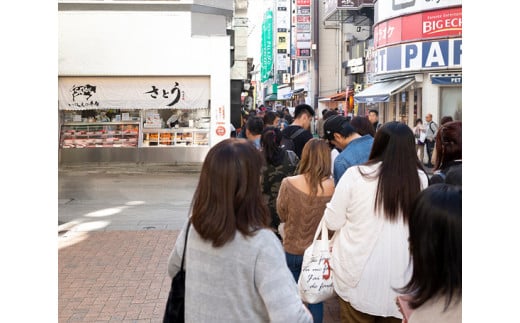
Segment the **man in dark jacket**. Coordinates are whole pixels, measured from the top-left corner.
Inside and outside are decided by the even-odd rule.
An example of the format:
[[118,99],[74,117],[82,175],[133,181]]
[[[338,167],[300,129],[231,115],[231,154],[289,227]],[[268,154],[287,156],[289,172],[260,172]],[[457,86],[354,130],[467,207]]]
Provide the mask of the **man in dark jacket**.
[[294,144],[294,151],[300,159],[304,145],[311,139],[314,137],[310,131],[311,123],[315,114],[314,109],[309,105],[305,104],[301,104],[295,107],[294,114],[294,121],[287,127],[282,131],[282,135],[286,137],[290,137],[294,133],[303,129],[296,137],[292,139]]

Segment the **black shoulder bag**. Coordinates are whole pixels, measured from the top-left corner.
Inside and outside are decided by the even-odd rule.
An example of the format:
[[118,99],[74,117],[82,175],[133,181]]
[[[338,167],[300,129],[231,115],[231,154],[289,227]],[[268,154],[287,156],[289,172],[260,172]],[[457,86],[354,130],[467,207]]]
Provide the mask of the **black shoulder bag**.
[[171,288],[169,294],[166,306],[165,315],[164,313],[163,323],[184,323],[185,303],[185,276],[184,261],[185,257],[188,234],[190,226],[191,220],[187,226],[185,238],[185,242],[184,247],[181,264],[179,272],[172,278]]

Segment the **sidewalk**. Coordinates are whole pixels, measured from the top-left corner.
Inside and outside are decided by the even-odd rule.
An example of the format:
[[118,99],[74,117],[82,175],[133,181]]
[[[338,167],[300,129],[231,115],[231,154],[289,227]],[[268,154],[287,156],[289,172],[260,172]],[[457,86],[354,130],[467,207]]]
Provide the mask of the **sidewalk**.
[[[161,322],[170,285],[170,280],[167,274],[167,260],[179,232],[178,230],[149,230],[145,231],[105,231],[83,232],[66,232],[58,237],[59,259],[59,300],[58,304],[59,322]],[[339,309],[335,298],[325,302],[324,323],[339,322]]]

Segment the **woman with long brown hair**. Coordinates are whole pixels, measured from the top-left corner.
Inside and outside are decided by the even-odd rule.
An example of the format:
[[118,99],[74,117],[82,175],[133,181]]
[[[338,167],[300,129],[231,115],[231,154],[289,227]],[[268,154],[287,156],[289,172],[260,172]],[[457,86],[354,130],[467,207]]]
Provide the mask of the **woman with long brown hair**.
[[230,138],[218,143],[210,149],[202,166],[199,182],[192,201],[191,214],[178,238],[168,261],[168,271],[171,278],[180,270],[186,233],[188,234],[185,261],[186,280],[185,303],[185,322],[312,322],[312,317],[300,299],[296,284],[291,278],[280,242],[269,227],[271,218],[260,189],[260,172],[265,159],[251,142],[242,139]]
[[[334,191],[334,183],[331,177],[331,168],[330,149],[326,140],[313,138],[306,143],[302,152],[302,157],[297,169],[298,175],[284,178],[281,184],[277,200],[277,209],[280,219],[284,224],[283,233],[283,245],[286,255],[287,264],[297,283],[301,270],[304,252],[311,244],[327,203],[331,198]],[[315,322],[322,322],[323,314],[323,303],[308,305]]]
[[[462,169],[462,121],[452,121],[442,125],[437,132],[435,146],[436,158],[434,164],[434,174],[431,178],[430,183],[432,184],[445,182],[446,176],[450,170],[458,170],[461,175]],[[462,178],[457,184],[462,185]]]

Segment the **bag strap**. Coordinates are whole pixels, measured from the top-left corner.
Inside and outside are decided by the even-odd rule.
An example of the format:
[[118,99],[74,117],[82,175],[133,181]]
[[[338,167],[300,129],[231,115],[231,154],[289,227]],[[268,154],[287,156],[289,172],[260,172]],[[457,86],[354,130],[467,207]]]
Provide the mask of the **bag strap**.
[[433,120],[431,123],[430,121],[429,127],[433,134],[434,133],[436,132],[432,129],[432,124],[433,124],[438,128],[435,122]]
[[306,129],[303,128],[301,128],[299,129],[293,133],[290,137],[290,139],[294,140],[294,139],[302,133],[304,133],[302,132]]
[[185,270],[184,269],[184,262],[186,250],[187,240],[190,226],[191,222],[191,220],[189,220],[188,223],[185,236],[185,241],[183,253],[181,263],[181,269]]
[[323,216],[322,219],[321,219],[315,234],[313,242],[314,241],[316,241],[321,233],[321,240],[329,241],[328,230],[325,224]]

